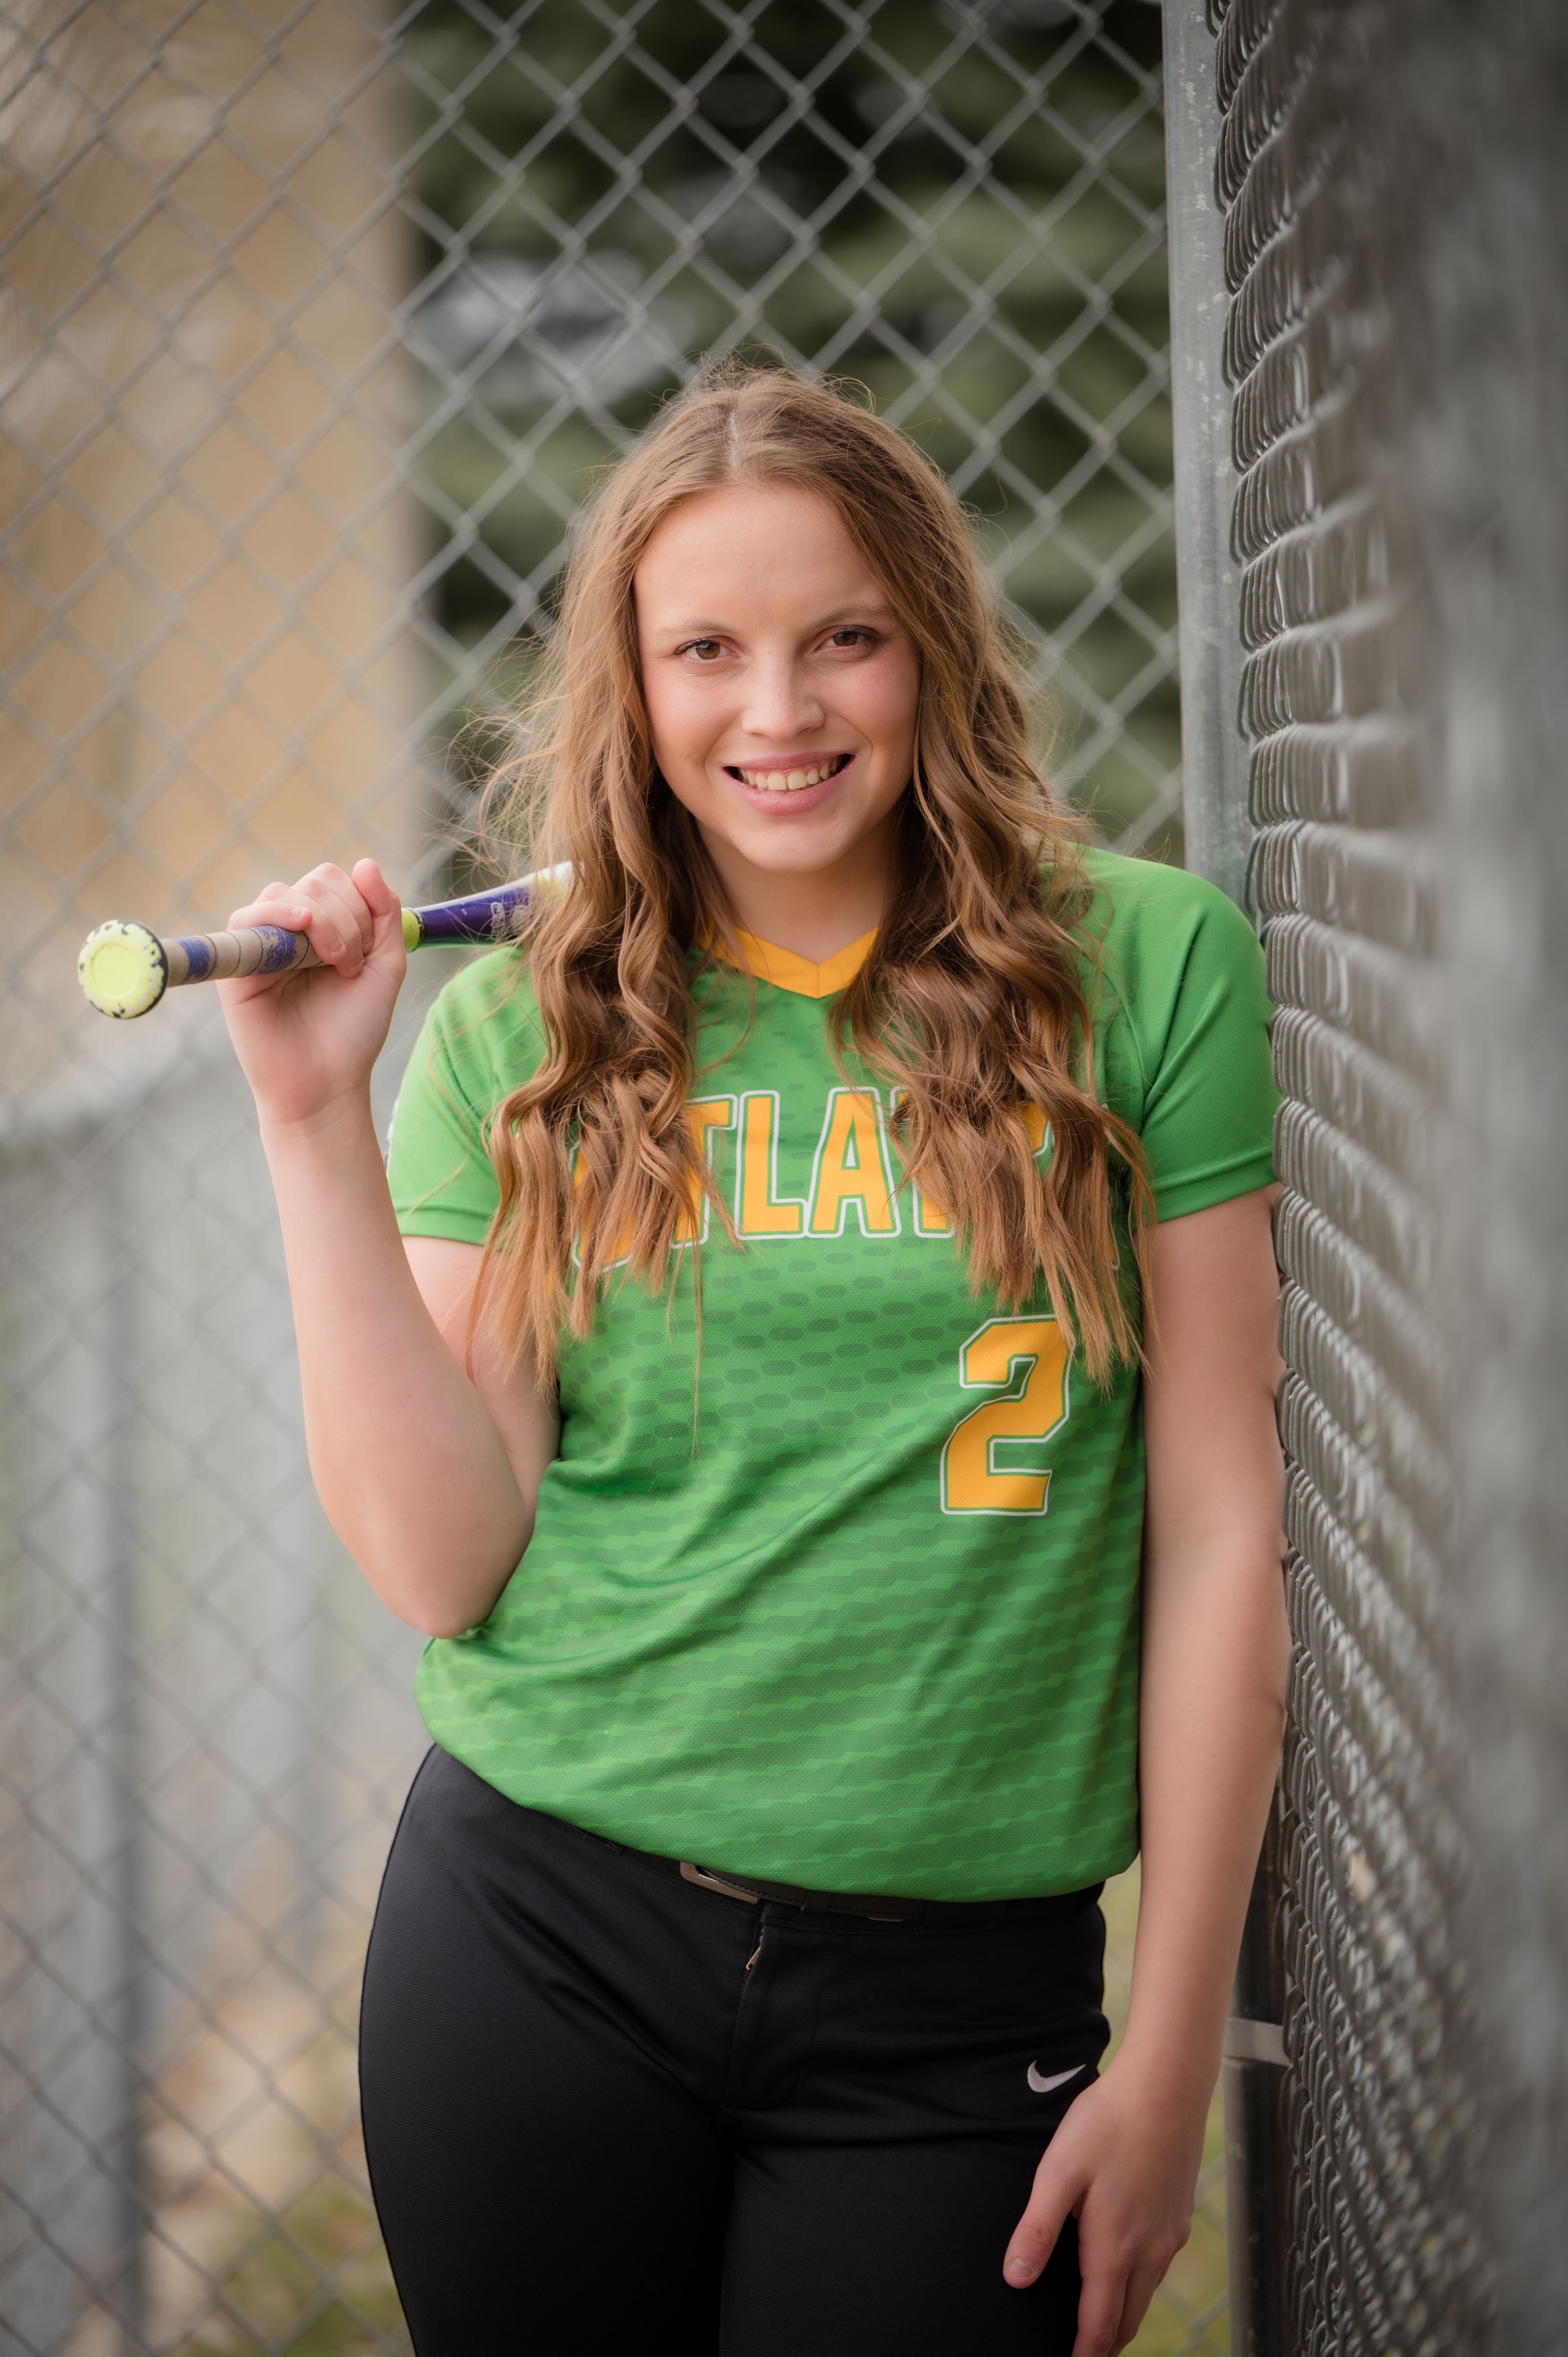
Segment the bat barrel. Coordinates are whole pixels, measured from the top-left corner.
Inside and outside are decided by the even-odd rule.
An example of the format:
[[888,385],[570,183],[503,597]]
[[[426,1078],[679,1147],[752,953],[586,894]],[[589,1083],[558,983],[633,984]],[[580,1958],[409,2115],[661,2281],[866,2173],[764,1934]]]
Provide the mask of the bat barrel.
[[[521,934],[538,878],[530,877],[479,893],[404,913],[404,938],[408,947],[490,942],[500,944]],[[410,939],[410,919],[418,925],[417,937]]]

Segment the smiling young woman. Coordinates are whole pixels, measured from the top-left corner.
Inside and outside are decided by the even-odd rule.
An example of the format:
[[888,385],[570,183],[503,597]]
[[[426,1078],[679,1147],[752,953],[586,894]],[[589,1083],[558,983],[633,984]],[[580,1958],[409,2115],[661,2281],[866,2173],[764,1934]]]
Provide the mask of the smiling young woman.
[[[510,2346],[610,2352],[650,2332],[725,2357],[1026,2351],[1086,2357],[1125,2347],[1187,2227],[1230,1976],[1280,1737],[1283,1676],[1266,1001],[1256,940],[1228,901],[1195,878],[1087,849],[1033,769],[1024,710],[955,501],[911,445],[853,403],[776,371],[722,376],[677,403],[606,487],[575,549],[550,685],[503,788],[503,825],[571,869],[521,946],[476,961],[441,994],[403,1084],[386,1179],[367,1091],[403,968],[397,905],[371,862],[274,888],[235,919],[309,929],[322,970],[225,986],[231,1025],[257,1095],[289,1252],[314,1469],[333,1522],[390,1608],[429,1633],[418,1695],[433,1740],[392,1847],[367,1965],[361,2046],[366,2136],[379,2212],[419,2357]],[[1099,1886],[1143,1849],[1143,1902],[1127,2036],[1103,2073]]]

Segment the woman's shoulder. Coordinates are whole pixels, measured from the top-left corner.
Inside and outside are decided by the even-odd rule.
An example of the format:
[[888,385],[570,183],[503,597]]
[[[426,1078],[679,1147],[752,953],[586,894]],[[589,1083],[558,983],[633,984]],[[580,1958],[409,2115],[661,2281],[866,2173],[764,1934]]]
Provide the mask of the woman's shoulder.
[[504,1091],[532,1071],[543,1049],[543,1034],[525,951],[510,944],[469,959],[444,982],[425,1016],[424,1035],[432,1049],[446,1061],[457,1078],[481,1082],[480,1094],[491,1081],[500,1081]]
[[1137,955],[1139,962],[1165,955],[1183,963],[1198,934],[1210,934],[1255,956],[1260,949],[1251,922],[1219,887],[1191,871],[1094,846],[1082,855],[1083,868],[1095,891],[1087,923],[1092,934],[1106,950]]
[[1091,948],[1086,990],[1112,1089],[1142,1097],[1160,1072],[1189,1051],[1234,1061],[1239,1041],[1251,1043],[1266,1071],[1269,1006],[1262,948],[1247,915],[1213,884],[1185,870],[1097,849],[1084,855],[1084,867],[1094,892],[1084,927]]

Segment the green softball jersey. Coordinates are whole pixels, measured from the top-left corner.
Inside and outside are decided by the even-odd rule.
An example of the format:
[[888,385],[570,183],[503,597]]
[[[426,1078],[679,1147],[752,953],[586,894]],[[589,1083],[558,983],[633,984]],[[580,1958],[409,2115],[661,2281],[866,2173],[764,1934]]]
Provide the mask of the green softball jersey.
[[[852,976],[870,938],[822,966],[742,937],[754,980],[725,968],[696,975],[698,1078],[688,1111],[741,1243],[702,1211],[700,1381],[687,1244],[667,1293],[612,1275],[586,1341],[562,1344],[560,1454],[542,1477],[533,1538],[487,1622],[461,1638],[431,1641],[418,1671],[418,1701],[433,1739],[510,1798],[617,1841],[730,1872],[839,1890],[968,1901],[1078,1889],[1123,1868],[1135,1854],[1139,1594],[1144,1467],[1136,1372],[1097,1390],[1078,1367],[1044,1293],[1017,1311],[974,1294],[940,1210],[898,1182],[886,1095],[854,1062],[842,1073],[828,1052],[825,1004]],[[1100,1092],[1141,1135],[1165,1220],[1269,1183],[1273,1107],[1262,954],[1247,921],[1218,890],[1187,873],[1095,852],[1093,929],[1104,944],[1092,997]],[[494,1106],[537,1067],[542,1038],[520,952],[500,951],[474,962],[442,990],[413,1053],[394,1118],[389,1177],[403,1232],[483,1243],[498,1200],[482,1135]]]

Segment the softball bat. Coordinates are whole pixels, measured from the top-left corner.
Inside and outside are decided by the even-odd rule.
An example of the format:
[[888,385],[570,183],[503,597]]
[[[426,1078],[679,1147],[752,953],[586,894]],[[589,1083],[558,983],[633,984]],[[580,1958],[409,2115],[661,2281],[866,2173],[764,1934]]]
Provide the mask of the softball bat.
[[[164,940],[135,920],[110,920],[90,932],[78,959],[78,975],[88,1001],[101,1013],[124,1020],[147,1014],[172,987],[239,976],[288,973],[321,965],[306,933],[266,924]],[[569,875],[569,864],[539,872],[479,893],[422,908],[404,908],[402,919],[404,945],[410,951],[429,944],[500,944],[518,936],[536,888]]]

